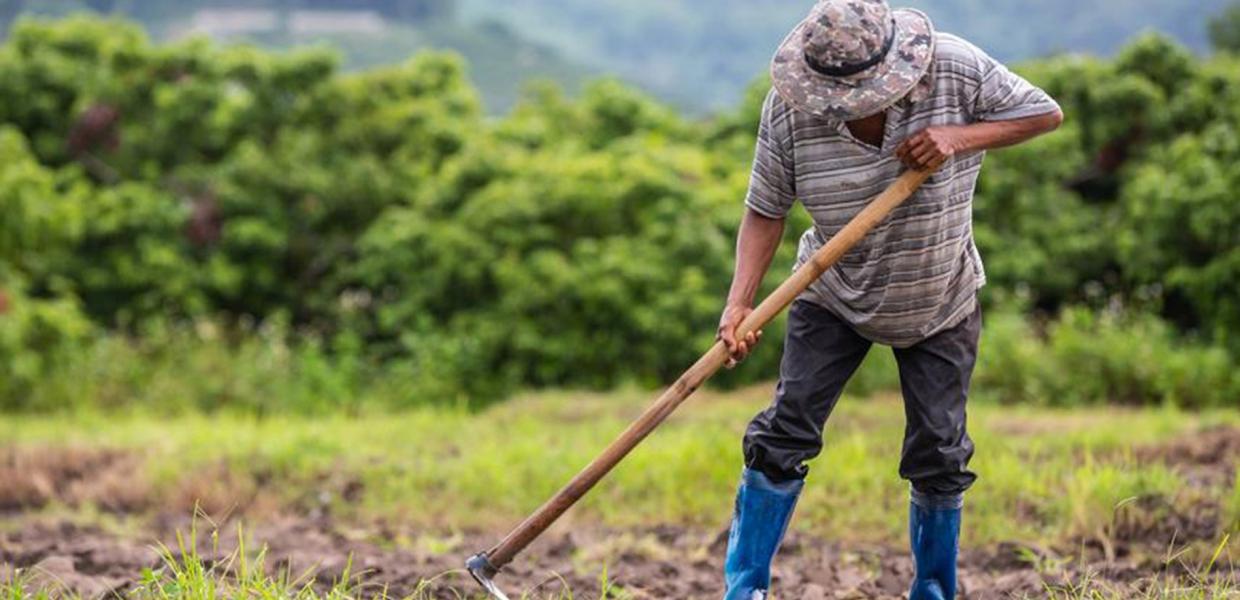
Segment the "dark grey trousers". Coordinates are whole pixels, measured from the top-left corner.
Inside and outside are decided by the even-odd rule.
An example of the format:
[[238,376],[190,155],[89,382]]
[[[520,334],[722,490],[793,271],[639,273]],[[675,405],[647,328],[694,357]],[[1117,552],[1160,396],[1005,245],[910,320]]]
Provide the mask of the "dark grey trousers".
[[[823,446],[823,428],[846,383],[872,345],[827,309],[798,299],[790,310],[779,381],[773,403],[750,422],[743,441],[745,464],[777,482],[804,478],[808,470],[804,463],[819,454]],[[966,431],[966,402],[977,351],[981,319],[980,307],[962,322],[909,348],[893,349],[898,365],[905,407],[906,425],[899,474],[923,494],[950,495],[963,493],[977,477],[966,468],[975,448]]]

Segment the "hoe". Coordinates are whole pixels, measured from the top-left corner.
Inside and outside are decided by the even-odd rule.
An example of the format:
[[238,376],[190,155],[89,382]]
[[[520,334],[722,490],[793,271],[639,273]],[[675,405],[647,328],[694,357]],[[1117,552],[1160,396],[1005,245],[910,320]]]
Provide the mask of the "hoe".
[[[708,379],[723,366],[730,355],[722,341],[714,345],[658,397],[656,401],[596,458],[575,476],[559,491],[523,521],[495,546],[468,559],[465,568],[494,600],[509,600],[494,581],[494,576],[581,498]],[[760,303],[738,328],[737,339],[763,328],[789,305],[812,283],[822,275],[896,207],[905,201],[937,169],[936,165],[928,169],[907,171],[871,202],[774,291]]]

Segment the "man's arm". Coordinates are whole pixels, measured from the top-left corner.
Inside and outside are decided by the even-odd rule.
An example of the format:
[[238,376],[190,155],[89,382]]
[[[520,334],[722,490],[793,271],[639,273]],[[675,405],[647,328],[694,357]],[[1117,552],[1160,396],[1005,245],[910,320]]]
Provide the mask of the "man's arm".
[[944,83],[948,94],[957,94],[957,108],[968,116],[969,125],[932,127],[913,135],[897,148],[896,156],[909,166],[915,168],[926,168],[957,154],[985,150],[1014,145],[1055,129],[1062,123],[1063,115],[1057,103],[1043,90],[1035,86],[975,46],[962,40],[952,46],[963,46],[951,60],[972,66]]
[[727,346],[732,355],[726,366],[730,368],[745,357],[761,337],[761,332],[751,333],[742,339],[736,339],[736,329],[752,310],[755,296],[782,238],[785,220],[766,217],[752,209],[746,209],[737,237],[735,270],[725,309],[718,328],[718,336]]
[[1045,114],[1010,120],[976,122],[966,125],[931,127],[921,131],[905,140],[896,150],[895,155],[908,167],[918,169],[926,168],[959,153],[994,149],[1015,145],[1058,128],[1063,120],[1063,115],[1059,108]]
[[745,202],[747,208],[737,236],[735,272],[725,308],[721,317],[717,335],[732,354],[726,365],[729,369],[745,357],[761,337],[761,332],[756,332],[737,340],[735,331],[745,317],[752,312],[754,298],[782,238],[785,216],[796,201],[796,182],[791,127],[792,111],[772,88],[764,102],[758,129],[752,170]]

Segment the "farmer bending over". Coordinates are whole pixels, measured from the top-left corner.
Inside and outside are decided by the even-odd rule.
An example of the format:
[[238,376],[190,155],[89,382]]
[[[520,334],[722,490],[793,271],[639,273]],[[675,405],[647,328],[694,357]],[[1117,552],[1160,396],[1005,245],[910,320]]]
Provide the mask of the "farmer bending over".
[[763,107],[745,213],[738,236],[736,270],[718,332],[732,353],[729,366],[745,358],[760,336],[736,337],[736,328],[752,309],[755,294],[780,241],[787,212],[799,199],[815,223],[800,239],[798,264],[805,261],[906,168],[926,168],[944,161],[935,174],[794,302],[790,310],[779,381],[772,404],[752,419],[743,438],[744,468],[736,502],[725,564],[726,600],[763,598],[770,583],[770,565],[788,523],[808,469],[804,463],[821,452],[824,425],[846,383],[874,342],[893,347],[900,374],[907,423],[898,474],[911,482],[910,532],[915,568],[910,600],[954,598],[962,495],[977,477],[967,468],[974,447],[966,431],[966,398],[976,357],[981,319],[977,293],[986,277],[971,233],[972,198],[985,150],[1016,144],[1057,128],[1063,117],[1055,101],[963,39],[935,31],[927,15],[912,9],[891,10],[885,0],[821,0],[781,44],[770,67],[774,86]]

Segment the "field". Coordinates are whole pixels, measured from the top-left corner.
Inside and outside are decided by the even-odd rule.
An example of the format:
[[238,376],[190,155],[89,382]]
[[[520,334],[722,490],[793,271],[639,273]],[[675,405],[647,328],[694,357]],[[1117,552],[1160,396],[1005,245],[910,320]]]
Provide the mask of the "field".
[[[648,401],[648,393],[635,390],[605,394],[557,392],[523,396],[480,413],[432,407],[391,416],[306,418],[93,416],[11,417],[0,423],[0,569],[7,581],[0,596],[16,599],[65,590],[90,596],[122,589],[139,597],[292,596],[472,598],[474,585],[457,569],[464,557],[493,543],[594,455]],[[966,597],[1230,598],[1240,584],[1230,537],[1240,524],[1240,490],[1235,471],[1240,452],[1240,416],[1233,411],[1182,412],[1174,409],[1039,409],[982,402],[970,411],[980,481],[968,495],[961,576]],[[739,461],[739,432],[771,392],[767,384],[729,393],[707,392],[696,397],[503,575],[503,583],[534,598],[717,598],[721,553]],[[898,397],[880,392],[868,398],[846,397],[829,425],[827,451],[816,461],[790,537],[776,567],[776,593],[785,598],[899,597],[911,571],[904,549],[906,489],[895,473],[903,419]]]
[[[573,475],[712,342],[728,286],[767,81],[756,80],[740,103],[706,118],[687,114],[615,79],[590,82],[575,94],[534,84],[505,116],[489,115],[469,74],[495,71],[450,54],[423,53],[400,65],[347,73],[329,48],[277,54],[252,47],[152,40],[136,25],[82,16],[58,21],[21,21],[0,44],[0,600],[69,596],[201,600],[221,598],[472,598],[478,591],[460,570],[464,557],[490,546]],[[1067,119],[1058,131],[989,156],[974,199],[974,239],[986,264],[985,319],[970,415],[980,482],[967,495],[961,574],[966,598],[1233,598],[1240,595],[1235,536],[1240,530],[1240,284],[1240,7],[1212,24],[1217,51],[1203,56],[1155,32],[1133,38],[1111,58],[1059,55],[1013,67],[1058,100]],[[501,581],[529,598],[719,598],[722,554],[740,465],[740,432],[770,397],[781,345],[765,342],[740,368],[721,375],[511,566]],[[893,361],[863,365],[832,423],[774,575],[778,598],[900,598],[911,574],[906,542],[907,486],[896,475],[904,423]],[[763,291],[785,278],[811,216],[798,208],[790,216]],[[783,338],[783,319],[765,330],[768,341]]]

